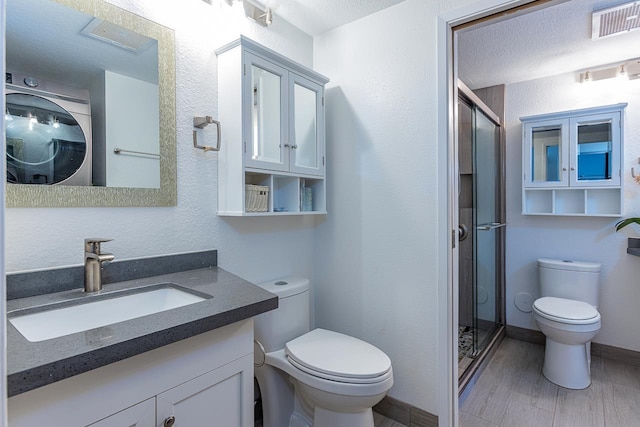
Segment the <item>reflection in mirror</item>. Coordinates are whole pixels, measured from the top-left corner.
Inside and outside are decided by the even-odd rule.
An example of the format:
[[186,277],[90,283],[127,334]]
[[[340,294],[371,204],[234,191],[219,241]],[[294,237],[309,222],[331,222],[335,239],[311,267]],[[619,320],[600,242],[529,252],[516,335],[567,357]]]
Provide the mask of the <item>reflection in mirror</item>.
[[169,206],[176,204],[175,158],[175,56],[174,31],[101,0],[7,0],[6,44],[7,142],[7,207],[108,206]]
[[[7,179],[9,183],[86,185],[90,185],[90,165],[85,160],[90,157],[91,142],[89,108],[87,102],[78,104],[78,108],[64,108],[39,96],[8,91],[6,98],[5,126],[6,130]],[[76,117],[70,112],[75,112]]]
[[317,115],[316,108],[317,96],[316,92],[298,84],[294,84],[295,125],[295,145],[297,146],[295,160],[296,166],[315,168],[318,166],[317,151],[317,128],[316,119]]
[[561,181],[561,152],[560,148],[561,140],[561,127],[539,127],[532,130],[532,158],[533,182],[548,182]]
[[582,124],[578,125],[577,136],[578,180],[600,180],[611,179],[612,161],[612,123],[610,121],[602,123],[596,123]]
[[[158,41],[117,25],[48,0],[8,0],[7,5],[7,66],[6,89],[14,93],[27,93],[39,97],[64,115],[73,117],[77,110],[81,110],[86,123],[81,129],[85,135],[85,156],[82,160],[83,179],[54,180],[42,173],[41,168],[36,168],[33,174],[17,181],[8,176],[8,181],[29,184],[89,185],[158,188],[160,184],[158,126]],[[50,169],[52,173],[65,162],[65,150],[53,150],[48,162],[39,166]],[[16,123],[34,119],[36,112],[24,107],[19,111]],[[47,121],[39,121],[27,131],[46,133]],[[25,151],[39,151],[39,142],[33,141],[34,147],[29,147],[31,138],[21,139]],[[149,154],[131,156],[128,152],[118,155],[112,150],[116,147]],[[43,38],[52,34],[56,36],[56,44],[42,43]],[[18,159],[8,159],[8,168],[15,167]],[[83,92],[79,99],[74,95]]]
[[252,64],[253,103],[252,114],[253,145],[252,143],[252,159],[277,163],[281,162],[281,131],[280,127],[281,119],[281,101],[280,97],[281,91],[281,78],[277,75],[261,68]]

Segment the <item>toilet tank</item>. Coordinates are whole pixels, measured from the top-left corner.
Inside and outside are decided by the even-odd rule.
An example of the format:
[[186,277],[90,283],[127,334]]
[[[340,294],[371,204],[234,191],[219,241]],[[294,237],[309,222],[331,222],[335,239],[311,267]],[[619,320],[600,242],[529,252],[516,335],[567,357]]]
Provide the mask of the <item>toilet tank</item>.
[[541,293],[542,297],[549,296],[570,299],[587,302],[597,308],[599,301],[599,279],[601,264],[597,263],[570,260],[538,259],[539,280]]
[[308,278],[288,277],[257,284],[262,288],[278,296],[278,308],[274,310],[260,314],[254,318],[254,324],[255,338],[262,343],[266,352],[272,352],[283,348],[287,342],[310,331],[310,284]]

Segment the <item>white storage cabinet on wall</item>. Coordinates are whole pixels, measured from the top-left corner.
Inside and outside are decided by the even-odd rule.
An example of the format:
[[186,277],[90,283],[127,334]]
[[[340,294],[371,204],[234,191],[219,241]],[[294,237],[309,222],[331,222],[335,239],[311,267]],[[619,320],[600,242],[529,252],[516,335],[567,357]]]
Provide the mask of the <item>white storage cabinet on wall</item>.
[[[244,37],[237,40],[217,50],[218,62],[219,118],[223,124],[222,143],[218,158],[218,216],[252,216],[306,214],[326,214],[324,85],[329,81],[326,77]],[[249,205],[250,190],[266,199],[258,213]],[[304,203],[305,196],[310,194],[311,204]],[[246,185],[255,185],[261,187],[251,187],[248,192]]]
[[624,109],[627,103],[533,116],[521,118],[523,134],[523,215],[599,216],[612,217],[621,216],[623,196],[622,190],[623,126]]

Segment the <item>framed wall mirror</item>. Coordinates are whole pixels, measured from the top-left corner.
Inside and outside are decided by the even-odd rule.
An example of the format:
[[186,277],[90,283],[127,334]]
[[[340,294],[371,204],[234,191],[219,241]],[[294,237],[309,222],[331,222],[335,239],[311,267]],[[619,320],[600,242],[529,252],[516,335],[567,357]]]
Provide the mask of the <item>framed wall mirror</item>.
[[171,206],[176,205],[175,38],[173,30],[101,0],[7,0],[5,91],[6,95],[7,207],[80,207]]

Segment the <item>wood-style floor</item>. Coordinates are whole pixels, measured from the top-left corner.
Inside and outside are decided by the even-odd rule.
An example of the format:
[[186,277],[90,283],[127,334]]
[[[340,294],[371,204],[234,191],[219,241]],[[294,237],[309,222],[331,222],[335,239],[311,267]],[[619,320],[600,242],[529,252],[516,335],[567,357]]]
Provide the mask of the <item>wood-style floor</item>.
[[541,373],[544,356],[544,346],[506,338],[500,346],[460,407],[459,418],[460,427],[606,427],[640,427],[640,366],[634,366],[608,359],[592,358],[592,385],[584,390],[571,390],[560,387],[548,381]]
[[374,426],[377,427],[406,427],[405,425],[385,417],[376,412],[374,412]]

